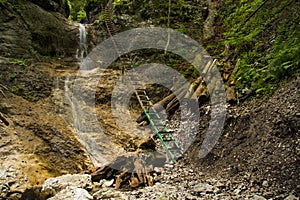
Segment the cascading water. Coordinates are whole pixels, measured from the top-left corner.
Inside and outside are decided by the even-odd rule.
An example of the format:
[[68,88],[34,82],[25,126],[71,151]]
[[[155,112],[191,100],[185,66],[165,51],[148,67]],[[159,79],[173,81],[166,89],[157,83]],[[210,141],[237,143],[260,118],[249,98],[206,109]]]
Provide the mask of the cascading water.
[[87,46],[86,31],[85,26],[83,24],[79,24],[79,46],[77,50],[76,55],[77,59],[78,59],[82,60],[86,55],[87,57]]
[[74,126],[74,127],[77,131],[81,131],[81,128],[79,122],[78,115],[76,107],[76,100],[70,96],[71,92],[69,86],[70,81],[70,77],[69,74],[66,78],[65,83],[65,97],[66,99],[69,103],[71,107],[73,120]]
[[[85,89],[77,86],[74,80],[75,76],[67,75],[65,80],[64,91],[64,97],[66,101],[69,105],[72,113],[71,117],[66,115],[67,117],[67,121],[73,125],[74,133],[81,144],[89,155],[94,166],[98,167],[108,163],[107,159],[102,156],[104,151],[108,151],[106,147],[109,144],[111,149],[110,141],[107,141],[105,136],[101,130],[96,130],[91,127],[85,126],[85,122],[89,120],[89,121],[93,120],[88,117],[90,116],[85,116],[83,110],[90,110],[94,109],[93,107],[85,104],[86,99],[83,96]],[[79,40],[79,47],[76,53],[76,58],[80,60],[80,64],[81,66],[86,64],[87,57],[87,47],[86,32],[84,24],[79,24],[79,31],[80,35]],[[77,74],[76,78],[81,80],[83,85],[88,87],[89,77],[85,77]],[[91,123],[98,123],[96,120]],[[86,106],[82,106],[83,103]]]

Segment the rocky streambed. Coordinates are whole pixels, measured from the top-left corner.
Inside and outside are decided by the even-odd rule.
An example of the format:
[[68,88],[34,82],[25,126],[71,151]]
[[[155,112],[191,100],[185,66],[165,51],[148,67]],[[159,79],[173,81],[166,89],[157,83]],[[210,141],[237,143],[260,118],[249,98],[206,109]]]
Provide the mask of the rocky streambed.
[[[263,101],[254,100],[245,103],[241,106],[229,106],[227,120],[223,135],[211,153],[205,159],[199,159],[197,153],[209,120],[210,106],[205,104],[201,109],[201,119],[199,133],[195,136],[195,140],[186,153],[183,159],[176,165],[166,163],[163,167],[153,167],[150,173],[152,180],[151,184],[142,184],[138,187],[131,187],[133,179],[129,178],[126,186],[116,189],[118,178],[122,179],[122,170],[114,171],[115,175],[109,176],[112,171],[108,170],[99,177],[99,171],[95,170],[87,153],[74,135],[74,124],[72,124],[70,106],[66,101],[61,101],[55,93],[49,98],[45,98],[37,102],[29,102],[10,93],[6,93],[7,98],[2,99],[2,112],[10,121],[10,126],[1,125],[1,168],[0,172],[1,194],[1,199],[125,199],[287,199],[299,199],[299,113],[296,108],[299,103],[299,78],[289,83],[267,100]],[[109,104],[100,104],[101,123],[112,130],[117,130],[111,122],[111,113],[104,114]],[[169,127],[174,129],[178,128],[177,120],[179,114],[175,114],[173,123],[169,122]],[[121,148],[126,147],[126,139],[116,140],[116,147]],[[126,150],[134,151],[136,143]],[[104,95],[102,99],[106,98],[104,93],[99,93]],[[261,124],[261,120],[268,122]],[[65,105],[59,108],[58,104]],[[55,85],[55,81],[51,84]]]

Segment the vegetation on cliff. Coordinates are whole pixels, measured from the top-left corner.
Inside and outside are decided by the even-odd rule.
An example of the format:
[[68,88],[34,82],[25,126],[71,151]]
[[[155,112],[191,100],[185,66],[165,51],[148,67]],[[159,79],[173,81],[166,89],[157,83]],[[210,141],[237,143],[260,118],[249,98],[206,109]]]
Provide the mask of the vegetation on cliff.
[[[224,81],[229,85],[234,86],[237,92],[241,97],[245,93],[265,96],[273,91],[277,88],[278,82],[282,82],[299,73],[300,34],[299,23],[299,1],[293,0],[284,0],[280,1],[272,0],[247,0],[239,1],[235,0],[198,2],[191,0],[169,1],[160,1],[154,0],[150,1],[132,0],[116,0],[112,2],[115,10],[114,14],[121,31],[125,27],[130,28],[138,26],[139,22],[146,22],[146,24],[164,27],[169,27],[188,35],[200,42],[204,43],[210,53],[220,61],[221,72],[225,72],[231,75],[225,75]],[[71,13],[73,13],[72,18],[76,20],[80,20],[78,17],[86,16],[83,10],[87,12],[88,16],[95,15],[95,11],[101,13],[101,6],[107,4],[108,0],[89,0],[83,1],[73,0],[69,0],[72,5]],[[209,38],[203,38],[204,30],[212,9],[216,9],[217,13],[212,24],[214,32]],[[93,19],[103,21],[103,15],[99,14],[99,19]],[[128,15],[133,20],[124,20]]]
[[300,51],[300,40],[299,13],[300,5],[299,1],[287,0],[280,1],[270,0],[265,1],[261,0],[252,1],[248,0],[240,1],[228,0],[219,5],[219,27],[221,21],[224,22],[218,35],[220,40],[211,42],[209,47],[216,56],[224,60],[227,66],[233,68],[231,80],[236,82],[236,88],[241,94],[243,90],[251,90],[257,94],[265,95],[273,91],[277,87],[278,83],[298,74],[300,61],[299,55]]

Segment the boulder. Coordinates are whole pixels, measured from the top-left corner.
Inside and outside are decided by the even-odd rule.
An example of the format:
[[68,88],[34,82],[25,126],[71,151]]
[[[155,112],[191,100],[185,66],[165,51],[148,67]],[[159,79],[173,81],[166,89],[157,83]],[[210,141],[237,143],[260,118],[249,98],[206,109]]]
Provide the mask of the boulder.
[[68,187],[73,187],[73,189],[71,189],[69,188],[70,191],[73,191],[75,186],[77,188],[88,189],[92,189],[92,186],[91,175],[85,174],[78,174],[70,175],[72,174],[67,174],[59,177],[47,179],[44,183],[42,187],[42,192],[54,195],[67,188]]
[[82,200],[92,200],[93,198],[88,192],[87,190],[80,188],[68,186],[66,189],[64,189],[58,193],[53,197],[49,198],[48,200]]

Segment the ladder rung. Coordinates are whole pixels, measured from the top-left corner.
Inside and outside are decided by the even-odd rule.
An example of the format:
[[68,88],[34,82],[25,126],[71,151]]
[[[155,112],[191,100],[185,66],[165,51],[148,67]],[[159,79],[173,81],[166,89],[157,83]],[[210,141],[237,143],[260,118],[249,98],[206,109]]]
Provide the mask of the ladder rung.
[[[164,125],[159,125],[155,126],[158,128],[162,128],[166,129],[166,126]],[[160,131],[163,132],[165,131]]]
[[155,120],[162,119],[158,116],[155,115],[150,118],[153,120]]
[[152,115],[150,116],[153,122],[153,120],[161,120],[160,116],[158,115]]
[[156,112],[147,112],[147,114],[152,115],[158,115],[158,113]]
[[146,95],[137,95],[141,98],[142,97],[143,98],[147,98],[145,99],[149,100],[149,97]]
[[[166,131],[166,126],[165,128],[164,124],[160,123],[157,123],[153,122],[153,124],[157,127],[163,127],[160,129],[165,129]],[[159,132],[163,132],[165,131],[160,131],[159,129]]]
[[164,124],[161,119],[150,119],[152,120],[154,124],[163,125],[164,125]]
[[147,104],[147,105],[151,105],[150,101],[145,100],[141,100],[141,102]]
[[173,134],[175,132],[173,131],[168,131],[166,132],[158,132],[158,134],[163,134],[161,135],[168,134]]
[[144,91],[138,91],[135,93],[139,96],[140,95],[146,95],[146,92]]
[[150,103],[150,99],[145,97],[140,98],[142,97],[138,97],[141,99],[139,100],[145,101],[149,101]]
[[160,132],[164,132],[165,129],[166,131],[166,127],[164,126],[157,125],[156,127],[159,133]]
[[145,89],[143,89],[137,88],[136,91],[146,92],[145,91]]
[[168,146],[168,150],[171,152],[175,152],[173,153],[177,152],[181,152],[181,149],[177,147],[173,147],[169,148]]
[[182,157],[182,153],[179,149],[176,151],[170,151],[174,156],[175,157],[180,158],[178,157]]
[[172,132],[165,131],[162,131],[158,132],[158,134],[163,135],[172,135],[174,133]]
[[175,140],[171,139],[166,139],[168,140],[164,139],[161,141],[165,142],[169,142],[167,143],[172,142]]
[[153,119],[153,121],[158,122],[162,122],[162,120],[160,119]]

